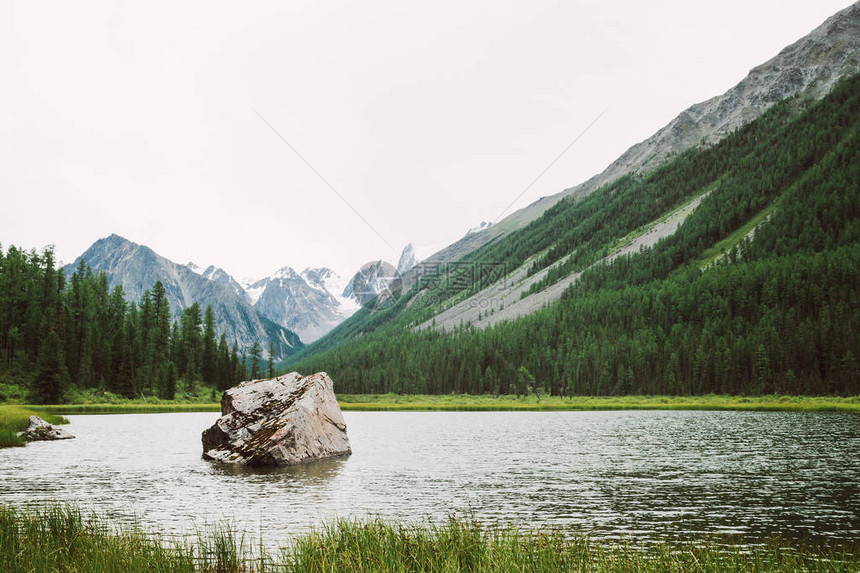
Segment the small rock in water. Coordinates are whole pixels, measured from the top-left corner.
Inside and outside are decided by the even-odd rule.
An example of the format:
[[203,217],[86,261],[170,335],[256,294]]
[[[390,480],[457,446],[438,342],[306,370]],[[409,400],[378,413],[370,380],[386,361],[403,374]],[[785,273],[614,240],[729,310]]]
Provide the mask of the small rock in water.
[[352,454],[342,413],[335,397],[331,378],[324,372],[304,377],[295,372],[277,378],[247,381],[225,392],[221,402],[222,415],[213,426],[202,433],[203,457],[221,462],[252,466],[269,465],[290,465]]
[[34,415],[29,417],[29,424],[27,429],[24,433],[25,437],[32,441],[59,440],[76,438],[75,436],[63,429],[50,424],[44,420]]

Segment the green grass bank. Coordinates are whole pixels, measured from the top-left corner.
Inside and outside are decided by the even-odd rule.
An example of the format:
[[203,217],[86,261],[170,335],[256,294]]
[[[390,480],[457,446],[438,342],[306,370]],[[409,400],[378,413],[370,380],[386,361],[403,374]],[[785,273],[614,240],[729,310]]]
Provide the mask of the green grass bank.
[[51,424],[61,424],[68,423],[68,420],[61,416],[54,414],[49,414],[42,411],[38,412],[28,407],[16,405],[0,405],[0,447],[19,446],[24,446],[27,441],[17,435],[18,433],[26,430],[29,422],[30,415],[38,415]]
[[380,395],[338,395],[342,410],[354,410],[499,411],[510,411],[573,410],[578,411],[601,410],[725,410],[782,411],[860,412],[860,397],[823,397],[767,395],[750,397],[719,395],[689,396],[640,396],[636,395],[611,397],[576,396],[572,397],[544,396],[538,397],[533,394],[526,397],[479,395],[407,395],[384,394]]
[[9,573],[71,571],[210,572],[228,573],[251,572],[424,572],[563,572],[574,571],[615,572],[770,572],[774,571],[857,572],[860,568],[856,547],[797,545],[775,539],[751,546],[725,539],[645,544],[633,541],[612,542],[591,540],[586,536],[555,529],[520,530],[507,526],[494,526],[453,518],[443,525],[395,523],[378,520],[340,520],[294,538],[273,555],[248,535],[223,525],[198,531],[196,538],[168,538],[136,528],[116,527],[103,517],[86,515],[72,506],[21,509],[0,505],[0,570]]
[[[538,397],[533,394],[526,397],[481,395],[404,395],[390,394],[354,395],[340,394],[338,398],[341,408],[346,411],[548,411],[633,410],[718,410],[763,411],[860,412],[860,397],[823,397],[772,395],[750,397],[721,395],[689,396],[634,396],[604,397],[582,396],[572,397],[544,396]],[[116,400],[108,403],[95,403],[48,405],[30,405],[22,407],[36,412],[58,414],[200,412],[220,412],[220,403],[208,401],[166,401]]]

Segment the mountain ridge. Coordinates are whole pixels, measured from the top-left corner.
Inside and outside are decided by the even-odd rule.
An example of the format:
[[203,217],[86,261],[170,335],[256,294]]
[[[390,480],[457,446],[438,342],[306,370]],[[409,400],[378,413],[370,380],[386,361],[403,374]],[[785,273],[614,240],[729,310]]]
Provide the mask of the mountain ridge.
[[775,56],[752,69],[745,78],[722,94],[690,106],[651,136],[633,145],[602,171],[583,182],[555,194],[543,197],[492,224],[468,233],[460,239],[433,254],[427,259],[440,263],[454,261],[503,236],[530,223],[559,201],[567,197],[582,199],[602,186],[630,173],[645,174],[665,163],[668,158],[698,145],[711,146],[733,131],[755,119],[776,103],[794,94],[817,99],[828,93],[838,80],[860,71],[860,2],[856,2],[827,19],[808,34],[783,49]]
[[174,262],[158,254],[149,247],[136,243],[116,234],[112,234],[96,241],[71,264],[64,267],[70,276],[83,260],[94,272],[105,272],[111,287],[121,285],[128,300],[136,301],[159,280],[164,285],[173,318],[177,319],[184,310],[196,302],[203,308],[210,304],[215,314],[217,331],[225,333],[229,342],[246,349],[256,342],[267,351],[270,340],[275,346],[276,359],[283,359],[302,347],[303,343],[295,333],[280,326],[260,314],[242,297],[234,291],[228,279],[229,275],[221,271],[213,280],[195,272],[191,267]]
[[[148,246],[135,243],[116,234],[97,240],[83,255],[65,268],[71,273],[83,257],[93,269],[106,272],[112,285],[121,284],[129,297],[135,301],[159,279],[164,285],[175,317],[196,301],[204,307],[209,304],[222,307],[221,312],[229,317],[218,327],[227,330],[229,338],[241,347],[248,347],[252,338],[249,331],[274,331],[276,325],[296,335],[302,344],[315,341],[349,317],[376,294],[358,296],[348,290],[349,282],[327,267],[309,267],[300,272],[285,264],[271,275],[243,285],[222,268],[211,265],[204,268],[191,261],[183,265],[159,255]],[[398,263],[400,269],[409,270],[416,264],[416,255],[410,243],[404,248]],[[291,334],[275,333],[275,337],[291,349],[294,345]],[[246,304],[252,308],[237,312]],[[284,347],[283,358],[290,352]],[[248,323],[243,327],[236,327],[241,322]],[[269,347],[260,339],[261,346]]]

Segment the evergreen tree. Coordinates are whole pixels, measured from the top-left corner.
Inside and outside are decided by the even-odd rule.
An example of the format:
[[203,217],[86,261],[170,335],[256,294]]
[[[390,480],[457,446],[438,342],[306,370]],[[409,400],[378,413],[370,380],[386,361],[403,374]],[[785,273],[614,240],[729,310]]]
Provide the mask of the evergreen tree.
[[183,362],[183,378],[185,382],[187,391],[196,396],[196,381],[200,374],[200,365],[202,350],[201,315],[199,306],[196,302],[183,311],[180,322],[181,342]]
[[231,357],[227,342],[226,335],[222,333],[218,344],[217,355],[217,389],[223,391],[229,388],[232,384],[231,361]]
[[259,379],[261,376],[260,365],[261,349],[258,343],[255,340],[250,350],[251,356],[251,379]]
[[201,368],[201,374],[204,381],[214,387],[217,383],[216,375],[217,371],[217,344],[215,329],[215,319],[211,306],[207,305],[204,316],[203,325],[202,357]]
[[55,404],[60,403],[66,381],[66,374],[65,363],[59,338],[55,331],[51,329],[40,348],[34,389],[39,400],[43,403]]

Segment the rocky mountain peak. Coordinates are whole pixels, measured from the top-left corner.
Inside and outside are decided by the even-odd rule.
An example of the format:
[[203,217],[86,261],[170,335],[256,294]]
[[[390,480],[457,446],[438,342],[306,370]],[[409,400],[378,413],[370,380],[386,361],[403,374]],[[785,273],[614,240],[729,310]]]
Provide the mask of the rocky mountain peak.
[[860,71],[860,1],[832,16],[809,34],[780,51],[775,57],[752,69],[742,81],[721,95],[691,106],[651,137],[633,146],[601,173],[582,184],[542,200],[543,210],[565,195],[583,196],[627,173],[646,173],[658,167],[671,157],[697,145],[713,145],[731,132],[754,120],[775,104],[794,95],[816,99],[823,97],[841,79]]
[[441,262],[455,260],[511,231],[525,226],[565,197],[581,198],[624,175],[632,173],[647,173],[664,164],[669,158],[698,145],[711,146],[733,131],[749,123],[780,101],[793,95],[820,100],[839,80],[860,72],[860,2],[856,2],[832,16],[804,37],[780,51],[776,56],[751,70],[745,79],[721,95],[691,106],[649,138],[632,146],[602,172],[582,183],[556,194],[542,198],[502,219],[504,223],[470,231],[465,237],[431,256],[432,260]]
[[398,274],[404,274],[413,268],[418,263],[412,243],[406,245],[402,252],[397,267]]
[[274,273],[271,278],[275,279],[294,280],[302,280],[301,276],[291,267],[287,266],[284,266]]

